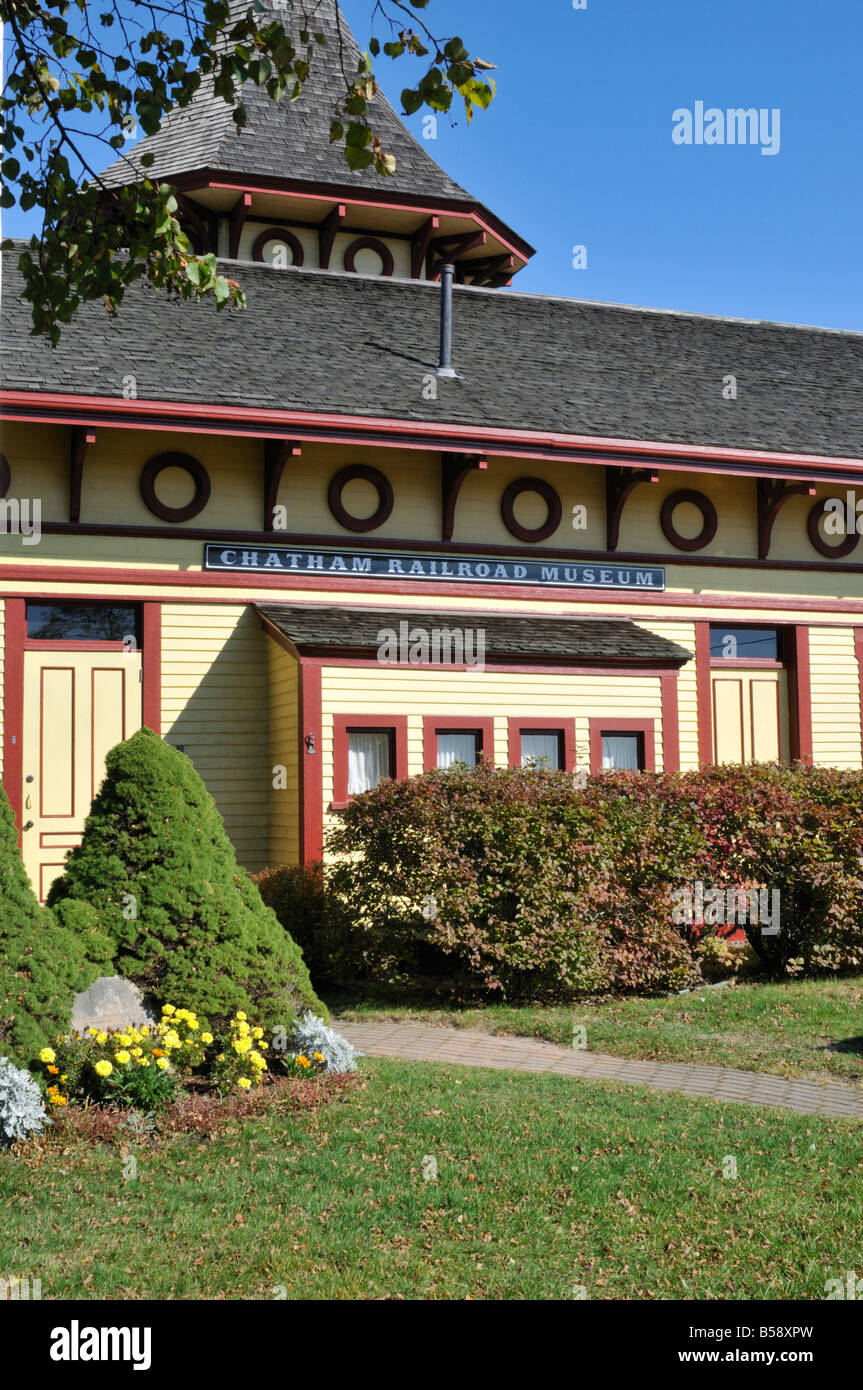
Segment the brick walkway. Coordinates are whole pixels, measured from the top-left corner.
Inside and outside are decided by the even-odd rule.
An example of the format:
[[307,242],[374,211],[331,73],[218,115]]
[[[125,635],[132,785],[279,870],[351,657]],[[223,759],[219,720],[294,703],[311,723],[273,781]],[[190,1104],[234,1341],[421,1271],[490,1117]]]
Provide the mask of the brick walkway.
[[834,1117],[863,1118],[863,1091],[839,1082],[795,1079],[714,1066],[624,1059],[604,1054],[565,1048],[530,1038],[502,1038],[475,1031],[403,1023],[381,1022],[350,1023],[336,1020],[337,1030],[366,1055],[607,1080],[710,1098],[714,1100],[773,1107]]

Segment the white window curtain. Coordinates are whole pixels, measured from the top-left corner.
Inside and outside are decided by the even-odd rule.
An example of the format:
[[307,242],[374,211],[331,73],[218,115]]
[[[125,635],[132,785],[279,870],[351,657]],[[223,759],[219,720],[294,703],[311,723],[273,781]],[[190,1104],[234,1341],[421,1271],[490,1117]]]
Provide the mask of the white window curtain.
[[391,775],[391,735],[387,730],[353,731],[349,733],[349,757],[348,794],[353,797],[373,789],[384,779]]
[[450,732],[440,732],[437,736],[437,768],[448,769],[458,762],[471,766],[475,766],[477,761],[477,736],[472,733]]
[[545,732],[521,732],[521,767],[542,767],[552,770],[560,770],[560,740],[556,734]]
[[639,739],[637,735],[621,734],[602,737],[602,764],[603,770],[639,770]]

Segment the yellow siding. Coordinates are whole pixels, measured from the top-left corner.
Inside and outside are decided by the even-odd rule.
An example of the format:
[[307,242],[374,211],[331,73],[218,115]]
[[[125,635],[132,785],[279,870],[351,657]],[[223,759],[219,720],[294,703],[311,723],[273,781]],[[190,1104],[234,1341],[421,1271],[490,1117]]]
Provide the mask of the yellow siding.
[[602,676],[559,674],[508,674],[494,670],[463,672],[383,667],[377,668],[323,668],[322,686],[324,806],[333,801],[333,714],[408,715],[408,773],[413,776],[423,771],[423,722],[424,716],[495,717],[494,763],[506,767],[508,760],[508,717],[575,718],[578,765],[589,768],[589,721],[591,717],[655,719],[657,766],[662,767],[661,688],[659,678],[643,675]]
[[[296,660],[273,640],[267,640],[267,652],[269,675],[269,691],[271,788],[269,797],[270,815],[268,853],[270,865],[297,864],[300,858],[299,767],[299,669]],[[274,788],[275,769],[285,767],[286,788]]]
[[265,638],[255,613],[240,604],[168,604],[163,607],[162,696],[163,737],[173,745],[182,745],[213,795],[241,863],[253,871],[265,867],[267,855],[268,803],[272,779],[269,758],[267,663]]
[[639,626],[682,647],[691,653],[691,659],[680,670],[678,678],[678,700],[680,755],[680,766],[682,771],[699,768],[697,689],[695,654],[695,623],[676,620],[660,621],[638,616]]
[[855,652],[854,631],[851,627],[823,626],[810,628],[810,652],[813,740],[813,759],[815,763],[848,769],[859,769],[861,765],[861,725],[859,667]]

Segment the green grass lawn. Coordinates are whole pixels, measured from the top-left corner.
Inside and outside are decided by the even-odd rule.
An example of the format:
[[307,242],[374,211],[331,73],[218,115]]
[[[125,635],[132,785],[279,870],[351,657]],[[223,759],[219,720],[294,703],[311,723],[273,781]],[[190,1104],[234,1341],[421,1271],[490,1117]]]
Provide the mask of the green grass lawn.
[[518,1006],[496,1005],[442,1008],[419,1001],[394,1003],[380,997],[339,996],[327,1000],[335,1014],[349,1020],[393,1019],[484,1030],[499,1035],[523,1035],[571,1045],[575,1025],[585,1026],[588,1050],[626,1057],[720,1064],[784,1076],[829,1076],[863,1083],[863,976],[777,983],[739,983],[730,987],[697,989],[687,994],[658,998],[603,999],[563,1006]]
[[[138,1177],[123,1179],[123,1155],[114,1147],[55,1142],[0,1156],[0,1273],[42,1279],[42,1298],[272,1299],[280,1285],[288,1299],[571,1299],[581,1286],[589,1299],[823,1299],[825,1280],[859,1267],[859,1214],[863,1192],[859,1125],[561,1078],[367,1059],[361,1063],[361,1085],[313,1113],[286,1111],[231,1124],[209,1143],[175,1137],[135,1149]],[[437,1160],[438,1181],[423,1181],[423,1157]],[[722,1177],[728,1156],[738,1164],[736,1181]]]

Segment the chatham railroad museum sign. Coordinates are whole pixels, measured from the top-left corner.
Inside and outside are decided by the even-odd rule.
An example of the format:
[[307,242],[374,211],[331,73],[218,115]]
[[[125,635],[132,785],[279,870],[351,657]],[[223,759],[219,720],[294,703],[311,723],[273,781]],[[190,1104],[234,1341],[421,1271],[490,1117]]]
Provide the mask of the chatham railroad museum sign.
[[370,579],[439,580],[586,589],[605,588],[662,592],[665,588],[665,569],[660,567],[613,564],[578,564],[540,560],[507,561],[455,555],[448,556],[343,550],[224,546],[207,543],[204,552],[204,570],[267,573],[361,576]]

